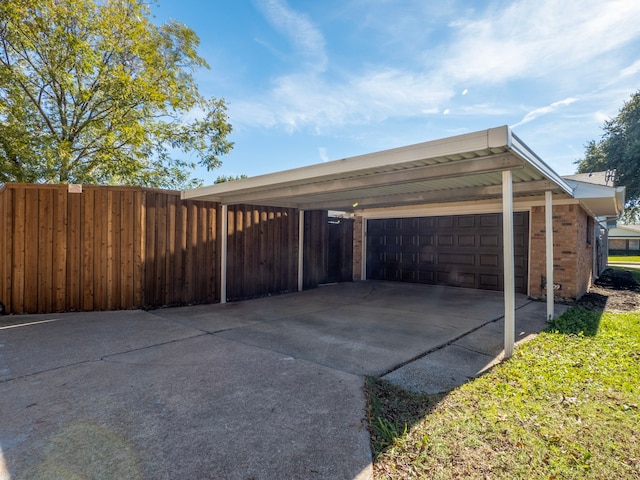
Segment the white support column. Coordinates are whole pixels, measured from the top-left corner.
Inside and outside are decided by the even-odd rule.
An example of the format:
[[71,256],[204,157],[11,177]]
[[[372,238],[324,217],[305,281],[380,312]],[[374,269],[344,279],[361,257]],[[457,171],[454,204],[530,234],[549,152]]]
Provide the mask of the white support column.
[[303,253],[304,243],[304,210],[299,210],[299,227],[298,231],[299,235],[298,250],[298,290],[299,292],[303,291],[303,275],[304,257]]
[[552,191],[545,191],[545,222],[546,256],[546,293],[547,315],[547,321],[553,320],[554,316],[554,283],[553,260],[554,256],[553,249],[553,227],[552,204]]
[[221,242],[220,265],[220,303],[226,303],[227,297],[227,264],[228,242],[228,208],[226,204],[221,204]]
[[503,246],[504,268],[504,307],[505,311],[504,318],[504,359],[511,358],[514,350],[515,336],[515,293],[514,270],[514,245],[513,222],[513,201],[512,172],[509,170],[502,172],[503,219]]

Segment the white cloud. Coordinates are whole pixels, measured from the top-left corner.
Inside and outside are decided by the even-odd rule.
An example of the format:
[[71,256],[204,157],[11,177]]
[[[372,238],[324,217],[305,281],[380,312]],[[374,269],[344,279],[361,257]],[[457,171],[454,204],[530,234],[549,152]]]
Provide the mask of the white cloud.
[[[567,95],[567,91],[575,92],[573,97],[530,111],[516,125],[521,125],[573,104],[578,96],[585,102],[588,93],[611,78],[608,70],[596,68],[597,61],[623,62],[610,53],[636,38],[640,38],[640,2],[633,0],[519,0],[499,9],[496,3],[476,8],[431,10],[427,17],[430,27],[448,25],[443,37],[425,35],[400,9],[389,9],[387,5],[356,1],[345,7],[353,17],[354,31],[386,24],[385,35],[398,51],[397,55],[385,55],[372,44],[367,62],[350,52],[344,55],[328,52],[321,20],[293,10],[284,0],[257,0],[260,8],[271,25],[288,39],[302,59],[298,66],[276,73],[266,91],[234,100],[234,121],[241,124],[283,129],[290,132],[306,129],[319,135],[333,129],[385,121],[390,118],[423,118],[443,111],[444,105],[458,114],[496,117],[508,124],[517,112],[513,100],[507,101],[495,86],[514,80],[529,83],[522,94],[530,104],[539,95],[543,104],[552,95]],[[455,103],[456,97],[467,95],[471,87],[478,103],[473,106]],[[640,60],[621,70],[621,75],[631,77],[640,70]],[[423,8],[419,0],[410,5],[413,13]],[[546,88],[550,84],[558,86],[558,93]],[[548,82],[541,87],[535,83],[542,80]],[[589,78],[591,83],[582,85],[584,78]],[[546,89],[541,95],[535,88]],[[378,12],[375,20],[370,11]],[[568,84],[563,91],[560,84]]]
[[325,39],[322,33],[307,16],[294,10],[288,6],[286,0],[259,0],[257,4],[260,9],[264,14],[268,22],[278,31],[287,37],[297,52],[302,55],[313,68],[318,71],[324,71],[327,66],[327,56],[325,50]]
[[553,112],[562,107],[570,105],[578,100],[570,96],[570,98],[555,102],[547,106],[535,109],[529,112],[525,115],[521,121],[513,125],[514,128],[524,124],[532,121],[542,116],[547,115]]
[[459,20],[454,23],[454,40],[447,50],[443,65],[448,76],[459,80],[470,80],[493,83],[516,77],[544,75],[559,69],[571,69],[578,65],[585,66],[591,60],[640,36],[640,30],[636,27],[640,22],[640,2],[629,0],[608,1],[598,0],[563,1],[551,0],[521,0],[499,10],[490,9]]
[[327,154],[327,149],[324,147],[320,147],[318,150],[319,155],[322,162],[325,163],[329,161],[329,158]]
[[622,77],[627,77],[632,76],[640,72],[640,60],[637,60],[631,65],[621,70],[619,76]]

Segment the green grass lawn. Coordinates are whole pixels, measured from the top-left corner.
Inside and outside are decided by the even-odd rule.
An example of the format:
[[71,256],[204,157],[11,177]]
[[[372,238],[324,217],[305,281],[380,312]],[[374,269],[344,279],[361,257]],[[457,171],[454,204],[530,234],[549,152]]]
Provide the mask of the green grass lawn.
[[380,380],[370,379],[367,386],[375,479],[401,479],[414,478],[443,479],[461,478],[470,479],[640,479],[640,312],[604,313],[573,307],[555,322],[552,326],[534,339],[519,346],[511,359],[496,366],[488,373],[444,395],[421,395],[411,394]]
[[640,256],[609,256],[608,259],[609,262],[630,263],[639,263],[640,265]]

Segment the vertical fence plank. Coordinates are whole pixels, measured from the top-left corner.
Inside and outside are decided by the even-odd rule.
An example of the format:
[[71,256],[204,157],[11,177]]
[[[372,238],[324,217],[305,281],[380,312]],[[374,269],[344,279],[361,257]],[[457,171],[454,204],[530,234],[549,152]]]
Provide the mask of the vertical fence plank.
[[81,243],[82,247],[81,262],[82,277],[81,275],[82,310],[94,310],[94,270],[94,258],[95,254],[94,243],[94,236],[95,190],[86,188],[82,192],[81,215]]
[[53,308],[57,312],[68,310],[67,301],[67,294],[68,242],[68,237],[67,233],[69,229],[68,220],[68,209],[67,200],[68,194],[64,188],[58,187],[54,190],[53,205],[54,203],[53,228]]
[[208,204],[208,224],[209,240],[207,265],[209,269],[207,273],[207,293],[206,302],[213,302],[219,298],[219,293],[216,287],[217,283],[216,280],[218,272],[218,265],[217,258],[219,250],[218,247],[218,231],[217,224],[218,214],[217,205],[213,204]]
[[155,305],[155,286],[154,282],[155,278],[156,254],[156,223],[157,219],[156,210],[156,205],[157,195],[153,192],[146,192],[146,198],[145,245],[144,268],[144,286],[145,306],[150,306]]
[[0,190],[0,286],[0,299],[9,313],[12,307],[11,296],[11,273],[13,250],[12,234],[13,226],[11,213],[13,209],[12,204],[12,200],[13,192],[4,186]]
[[14,244],[12,260],[11,297],[11,312],[16,313],[21,313],[25,312],[25,300],[26,262],[26,242],[25,238],[26,230],[26,189],[23,187],[15,187],[13,190],[13,197],[14,205],[11,213],[13,226],[12,235],[12,240]]
[[172,194],[167,196],[166,217],[166,248],[165,265],[164,286],[165,293],[166,298],[165,303],[168,305],[174,305],[180,302],[180,293],[177,289],[177,285],[175,279],[176,249],[176,210],[177,196]]
[[67,196],[67,244],[66,293],[66,309],[73,311],[82,310],[82,257],[83,253],[82,234],[82,202],[84,194],[78,193],[74,193]]
[[186,278],[185,269],[187,242],[187,207],[185,201],[179,201],[176,205],[176,218],[175,222],[176,226],[175,247],[175,262],[174,271],[176,290],[179,290],[181,300],[186,303],[186,291],[185,284]]
[[109,219],[111,213],[108,191],[104,189],[97,189],[95,193],[95,207],[94,222],[95,234],[94,249],[95,247],[94,259],[96,271],[95,280],[94,302],[96,310],[104,310],[108,308],[108,267],[109,257],[108,238],[111,225]]
[[135,210],[134,203],[135,193],[131,190],[122,191],[121,197],[120,210],[120,228],[121,262],[118,280],[121,286],[119,302],[122,308],[131,308],[135,306],[134,295],[134,234],[135,230],[134,219]]
[[38,241],[39,227],[38,223],[39,217],[39,207],[38,190],[34,189],[26,189],[25,196],[25,215],[24,219],[25,225],[24,235],[25,249],[25,281],[24,304],[24,311],[31,312],[38,312],[38,283],[39,279],[38,264]]
[[146,252],[146,192],[141,190],[134,193],[134,216],[133,220],[134,224],[133,247],[134,248],[133,257],[133,289],[134,301],[133,306],[137,307],[141,307],[145,305],[144,287],[145,260]]
[[165,287],[166,265],[167,241],[167,200],[166,195],[156,194],[156,250],[155,257],[156,259],[154,285],[155,291],[155,305],[166,305],[166,291]]

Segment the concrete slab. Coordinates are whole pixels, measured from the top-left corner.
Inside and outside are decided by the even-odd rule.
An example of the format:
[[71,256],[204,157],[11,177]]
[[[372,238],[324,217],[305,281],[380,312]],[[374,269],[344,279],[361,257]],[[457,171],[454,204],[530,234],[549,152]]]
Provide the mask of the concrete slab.
[[[157,310],[4,317],[0,335],[0,480],[24,478],[117,478],[150,479],[204,478],[247,479],[297,478],[324,479],[371,479],[372,473],[363,392],[363,375],[396,371],[387,376],[411,388],[441,390],[468,380],[496,359],[501,342],[502,295],[495,292],[381,282],[355,282],[251,301]],[[544,304],[535,304],[518,295],[517,332],[535,331],[544,316]]]
[[491,365],[495,357],[477,352],[455,345],[449,345],[386,375],[382,378],[392,383],[408,390],[424,393],[439,393],[446,392],[469,381]]
[[117,478],[140,479],[215,478],[233,479],[318,478],[371,478],[369,439],[364,416],[362,378],[265,350],[248,347],[209,335],[202,335],[160,345],[107,356],[100,360],[82,363],[0,383],[0,450],[9,478]]
[[343,306],[294,318],[289,318],[221,332],[218,336],[245,344],[279,352],[343,371],[361,375],[378,375],[418,354],[456,337],[456,329],[434,325],[412,312],[407,313],[386,309],[376,309],[362,305],[354,306]]
[[16,378],[26,375],[89,361],[99,360],[102,356],[169,342],[200,335],[199,331],[184,326],[177,323],[164,320],[155,315],[139,310],[124,311],[69,313],[53,315],[27,315],[3,317],[11,322],[0,326],[0,381]]
[[[381,378],[411,391],[426,393],[444,393],[480,375],[502,360],[504,352],[504,318],[492,322],[488,322],[475,330],[471,330],[453,342],[389,373]],[[516,345],[530,339],[546,328],[546,303],[530,301],[516,310]],[[556,305],[556,314],[560,315],[569,307],[565,305]]]

